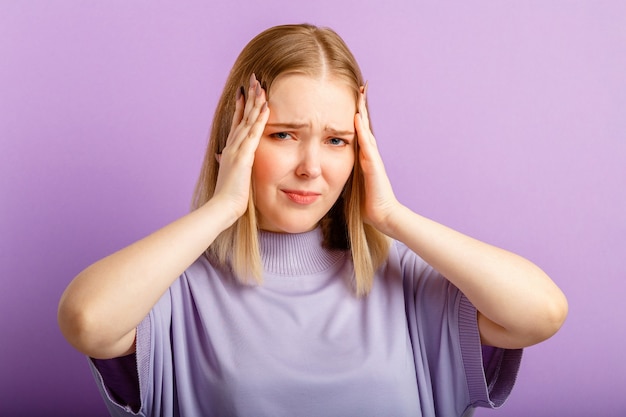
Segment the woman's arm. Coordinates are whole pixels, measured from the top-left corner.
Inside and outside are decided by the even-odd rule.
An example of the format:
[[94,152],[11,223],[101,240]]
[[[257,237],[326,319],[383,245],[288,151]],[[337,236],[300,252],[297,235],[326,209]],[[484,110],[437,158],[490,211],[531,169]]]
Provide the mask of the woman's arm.
[[239,94],[230,134],[220,160],[220,169],[214,196],[203,206],[148,236],[84,269],[70,284],[60,299],[58,315],[59,326],[66,339],[80,351],[92,357],[104,359],[121,356],[134,351],[135,329],[167,289],[206,249],[220,233],[234,223],[247,209],[252,165],[256,148],[269,114],[264,93],[256,79],[251,78],[249,100],[245,104],[243,96]]
[[544,272],[531,262],[517,255],[476,240],[419,215],[399,203],[395,197],[376,146],[375,138],[369,129],[369,123],[363,95],[355,120],[360,150],[360,161],[366,182],[366,200],[364,209],[366,220],[383,233],[405,244],[443,275],[466,295],[479,312],[478,323],[483,344],[506,348],[520,348],[540,342],[552,336],[564,322],[568,308],[564,294]]
[[567,314],[567,302],[563,294],[545,273],[531,262],[519,256],[469,237],[414,213],[406,207],[400,205],[390,216],[384,227],[387,235],[404,243],[462,291],[479,311],[478,324],[483,344],[506,348],[520,348],[540,342],[550,337],[560,328]]

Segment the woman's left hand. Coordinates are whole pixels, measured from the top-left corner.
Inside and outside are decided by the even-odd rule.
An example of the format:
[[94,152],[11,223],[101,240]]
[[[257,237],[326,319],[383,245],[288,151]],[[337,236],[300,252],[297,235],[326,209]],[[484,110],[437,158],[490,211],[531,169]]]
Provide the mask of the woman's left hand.
[[519,256],[471,238],[417,214],[398,202],[394,194],[371,130],[363,90],[355,119],[355,126],[358,137],[359,152],[358,156],[365,183],[365,201],[363,207],[364,220],[383,233],[405,244],[465,294],[478,311],[478,325],[483,344],[506,348],[518,348],[532,345],[548,338],[558,330],[567,316],[567,300],[560,290],[543,271],[529,261]]
[[365,200],[362,208],[365,221],[383,233],[390,235],[393,228],[390,222],[394,218],[393,214],[401,205],[396,198],[377,147],[376,140],[370,129],[370,125],[366,102],[367,86],[361,88],[361,92],[358,107],[358,111],[355,117],[355,127],[358,139],[358,156],[365,183]]

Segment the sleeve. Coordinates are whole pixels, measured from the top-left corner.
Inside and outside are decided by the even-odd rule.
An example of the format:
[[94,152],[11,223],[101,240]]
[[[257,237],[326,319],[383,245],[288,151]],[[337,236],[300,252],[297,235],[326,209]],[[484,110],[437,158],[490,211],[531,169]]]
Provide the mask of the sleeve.
[[141,402],[136,358],[137,356],[135,352],[126,356],[106,360],[90,358],[92,363],[99,374],[97,380],[101,379],[108,395],[114,402],[128,408],[135,413],[139,411]]
[[169,340],[171,317],[171,307],[169,294],[167,291],[142,322],[137,326],[136,347],[136,352],[128,356],[106,360],[95,360],[90,357],[88,362],[99,390],[112,417],[167,415],[162,413],[163,409],[171,409],[170,405],[173,401],[173,389],[172,384],[164,384],[163,381],[171,381],[173,372],[171,360],[171,347]]
[[397,256],[397,267],[404,280],[405,306],[410,336],[412,343],[421,404],[425,415],[450,416],[470,415],[475,407],[499,408],[509,396],[517,376],[523,350],[511,350],[481,347],[477,318],[477,311],[468,299],[458,289],[404,245],[396,242],[392,256]]
[[503,405],[513,389],[518,373],[523,351],[522,349],[504,349],[480,345],[480,336],[477,321],[477,311],[468,299],[457,289],[453,287],[460,295],[458,313],[454,310],[453,314],[458,314],[459,320],[459,341],[468,387],[471,407],[499,408]]

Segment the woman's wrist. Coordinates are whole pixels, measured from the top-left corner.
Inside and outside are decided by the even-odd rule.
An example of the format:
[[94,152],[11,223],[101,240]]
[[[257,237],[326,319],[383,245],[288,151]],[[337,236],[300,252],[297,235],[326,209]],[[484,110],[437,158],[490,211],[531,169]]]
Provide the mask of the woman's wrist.
[[402,240],[401,238],[402,232],[406,227],[405,219],[407,214],[407,210],[412,213],[407,207],[398,202],[396,202],[390,210],[388,210],[387,214],[374,224],[372,225],[382,233],[395,240]]
[[217,228],[217,235],[231,226],[244,214],[240,214],[236,208],[231,205],[227,199],[217,196],[215,196],[208,201],[197,210],[205,214],[207,221],[210,222],[211,226]]

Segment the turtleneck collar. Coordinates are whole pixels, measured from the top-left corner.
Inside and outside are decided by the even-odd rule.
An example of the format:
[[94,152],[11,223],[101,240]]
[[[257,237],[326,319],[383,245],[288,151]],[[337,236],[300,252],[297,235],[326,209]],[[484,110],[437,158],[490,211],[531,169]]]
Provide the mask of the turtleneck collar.
[[292,234],[288,233],[278,233],[263,231],[259,231],[261,257],[265,272],[278,275],[290,275],[294,276],[315,274],[328,269],[344,256],[345,251],[325,249],[322,245],[323,237],[321,229],[317,228],[308,232]]

